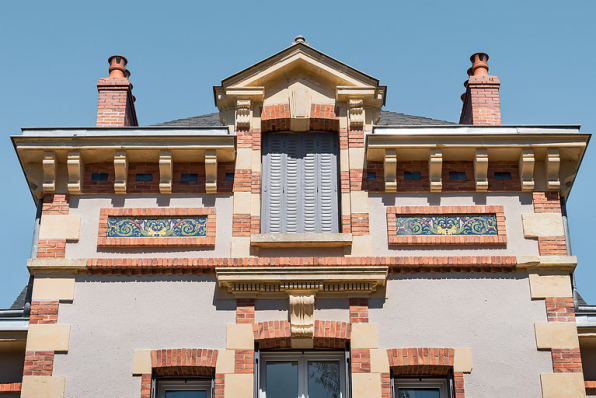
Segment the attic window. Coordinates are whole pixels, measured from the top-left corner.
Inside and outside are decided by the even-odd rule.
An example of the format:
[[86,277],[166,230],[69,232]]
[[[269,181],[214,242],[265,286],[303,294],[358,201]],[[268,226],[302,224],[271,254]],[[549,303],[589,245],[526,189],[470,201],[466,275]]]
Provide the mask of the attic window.
[[464,172],[449,172],[449,180],[466,180],[466,173]]
[[225,176],[225,181],[234,181],[234,173],[226,173]]
[[149,182],[153,181],[153,175],[151,174],[136,174],[136,182]]
[[109,176],[108,175],[107,173],[92,173],[91,176],[91,181],[94,182],[103,182],[108,181]]
[[419,172],[410,172],[406,171],[405,173],[404,171],[404,180],[421,180],[421,173]]
[[181,176],[181,182],[188,182],[186,183],[194,182],[198,182],[198,174],[194,173],[195,174],[182,173]]
[[511,172],[495,172],[494,175],[494,179],[497,180],[510,180],[512,179]]
[[370,180],[376,180],[376,173],[374,172],[368,172],[367,175],[367,179]]

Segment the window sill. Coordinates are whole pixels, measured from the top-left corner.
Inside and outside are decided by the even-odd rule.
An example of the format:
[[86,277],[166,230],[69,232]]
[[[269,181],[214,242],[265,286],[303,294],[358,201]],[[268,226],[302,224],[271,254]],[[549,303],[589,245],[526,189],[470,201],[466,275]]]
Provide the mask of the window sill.
[[269,233],[267,234],[251,234],[251,245],[258,247],[340,247],[352,245],[352,233]]

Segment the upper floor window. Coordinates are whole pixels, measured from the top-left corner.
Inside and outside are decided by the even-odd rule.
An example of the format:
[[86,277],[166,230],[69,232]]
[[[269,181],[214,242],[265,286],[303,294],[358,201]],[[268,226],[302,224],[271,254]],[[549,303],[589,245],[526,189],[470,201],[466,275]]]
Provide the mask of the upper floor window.
[[447,398],[448,396],[447,379],[432,379],[418,378],[416,379],[395,379],[394,383],[394,387],[396,398]]
[[262,210],[262,233],[339,233],[339,220],[338,159],[339,145],[337,134],[331,133],[309,133],[266,133],[263,138]]
[[212,398],[212,385],[211,380],[205,380],[187,379],[185,380],[159,380],[157,390],[157,398]]

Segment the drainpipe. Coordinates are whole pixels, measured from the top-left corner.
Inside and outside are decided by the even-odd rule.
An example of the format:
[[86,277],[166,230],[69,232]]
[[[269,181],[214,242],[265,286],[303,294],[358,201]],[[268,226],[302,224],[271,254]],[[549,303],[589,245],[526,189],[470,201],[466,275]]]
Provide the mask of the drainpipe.
[[[39,198],[37,204],[37,208],[35,221],[34,226],[32,245],[31,249],[30,258],[33,259],[37,258],[37,253],[41,221],[43,205],[43,198]],[[28,317],[30,313],[31,305],[33,282],[34,278],[32,274],[29,277],[24,307],[24,316]]]
[[[566,251],[568,256],[572,256],[572,252],[570,240],[570,236],[568,220],[566,204],[566,198],[561,197],[560,201],[561,205],[563,225],[566,245]],[[572,293],[575,311],[579,310],[578,309],[578,305],[577,290],[574,271],[571,273]]]

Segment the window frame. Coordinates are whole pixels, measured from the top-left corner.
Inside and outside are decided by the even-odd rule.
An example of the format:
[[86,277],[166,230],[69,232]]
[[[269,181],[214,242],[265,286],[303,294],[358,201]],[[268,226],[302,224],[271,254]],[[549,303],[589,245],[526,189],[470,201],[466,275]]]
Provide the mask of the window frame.
[[295,352],[260,352],[259,371],[259,375],[258,398],[267,398],[266,389],[266,365],[268,361],[277,361],[298,362],[298,398],[308,398],[308,378],[307,374],[309,361],[336,361],[339,363],[340,383],[340,395],[338,398],[348,398],[348,388],[346,379],[345,360],[345,352],[299,351]]
[[212,383],[212,379],[157,379],[157,398],[165,398],[167,391],[177,391],[200,390],[205,390],[207,398],[213,398]]
[[394,378],[393,383],[394,398],[399,398],[399,388],[406,389],[410,388],[415,389],[439,389],[440,398],[449,398],[449,386],[447,378],[427,378],[419,377],[417,378]]

